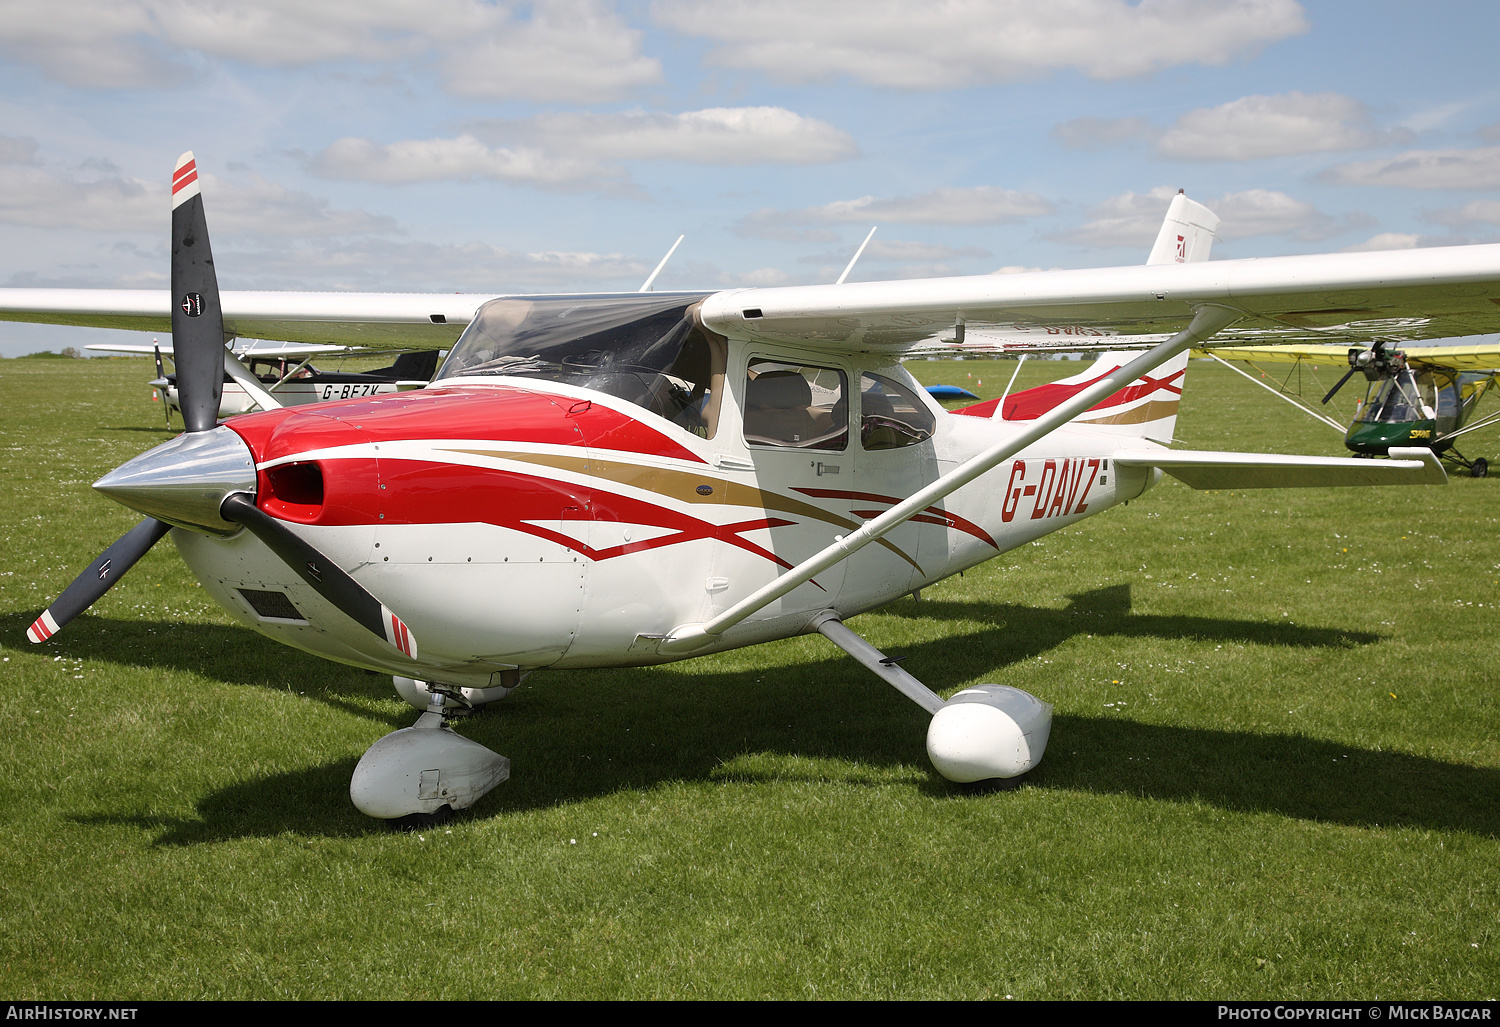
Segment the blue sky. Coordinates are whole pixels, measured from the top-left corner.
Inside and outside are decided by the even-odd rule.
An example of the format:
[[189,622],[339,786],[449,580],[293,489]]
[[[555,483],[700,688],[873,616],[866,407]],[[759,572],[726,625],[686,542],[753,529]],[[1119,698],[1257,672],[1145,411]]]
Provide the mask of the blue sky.
[[[658,282],[659,289],[831,282],[872,225],[880,226],[854,280],[1139,263],[1178,187],[1222,216],[1216,258],[1500,241],[1500,80],[1493,73],[1500,4],[1198,0],[849,3],[814,0],[498,3],[475,0],[289,0],[232,4],[193,0],[25,0],[0,7],[0,286],[164,287],[167,274],[168,180],[178,153],[195,150],[223,288],[510,292],[636,289],[679,233],[688,237]],[[0,324],[0,355],[102,340],[98,332]]]

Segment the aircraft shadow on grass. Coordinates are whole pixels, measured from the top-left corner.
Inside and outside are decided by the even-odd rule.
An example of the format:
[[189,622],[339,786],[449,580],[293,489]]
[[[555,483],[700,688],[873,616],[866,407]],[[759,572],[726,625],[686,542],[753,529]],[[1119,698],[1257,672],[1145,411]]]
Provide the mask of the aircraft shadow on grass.
[[[889,784],[889,773],[859,774],[857,767],[920,766],[924,791],[974,801],[1005,802],[1005,795],[973,796],[927,772],[922,746],[926,715],[847,658],[831,651],[827,659],[700,674],[643,669],[546,673],[487,713],[460,723],[461,732],[511,757],[516,775],[468,815],[485,818],[682,780],[740,781],[786,777],[785,769],[746,770],[737,757],[766,753],[843,761],[857,769],[835,775],[844,782]],[[1500,771],[1292,735],[1145,724],[1119,715],[1099,717],[1059,714],[1047,759],[1025,779],[1028,786],[1213,804],[1222,808],[1360,826],[1413,827],[1500,836]],[[1267,622],[1131,613],[1129,585],[1075,595],[1064,610],[985,602],[896,603],[885,612],[908,617],[959,617],[995,625],[905,647],[906,666],[939,692],[1047,651],[1080,634],[1346,649],[1380,640],[1377,634]],[[248,630],[214,625],[174,625],[170,648],[142,622],[85,618],[76,623],[61,653],[150,667],[173,667],[225,682],[277,688],[323,678],[323,688],[305,688],[309,697],[379,723],[381,732],[409,723],[413,711],[374,712],[367,699],[389,693],[387,680],[279,649],[278,659],[292,664],[273,681],[253,673],[266,643]],[[157,845],[181,845],[284,833],[356,837],[379,829],[346,801],[355,755],[319,765],[235,784],[202,797],[197,819],[104,815],[76,817],[81,822],[128,823],[158,832]],[[30,617],[6,617],[0,637],[17,644]]]

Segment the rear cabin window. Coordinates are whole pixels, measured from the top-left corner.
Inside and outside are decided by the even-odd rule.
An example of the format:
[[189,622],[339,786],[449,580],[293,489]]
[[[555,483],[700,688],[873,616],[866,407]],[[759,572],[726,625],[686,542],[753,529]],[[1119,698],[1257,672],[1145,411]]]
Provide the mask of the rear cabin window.
[[744,438],[748,445],[842,452],[848,444],[847,376],[841,370],[763,359],[752,359],[749,364],[745,393]]

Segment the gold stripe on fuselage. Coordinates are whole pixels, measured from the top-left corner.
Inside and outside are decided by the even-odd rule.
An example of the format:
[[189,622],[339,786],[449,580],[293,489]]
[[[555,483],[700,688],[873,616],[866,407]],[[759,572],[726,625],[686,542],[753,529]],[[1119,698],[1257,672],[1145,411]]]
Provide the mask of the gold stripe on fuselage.
[[[451,449],[450,452],[536,464],[625,485],[690,504],[720,504],[762,509],[821,521],[850,531],[858,529],[860,523],[800,500],[726,479],[703,474],[579,456],[501,450]],[[900,557],[920,573],[922,569],[912,557],[886,539],[876,540],[883,546]],[[696,489],[705,483],[722,490],[722,499],[700,494]]]

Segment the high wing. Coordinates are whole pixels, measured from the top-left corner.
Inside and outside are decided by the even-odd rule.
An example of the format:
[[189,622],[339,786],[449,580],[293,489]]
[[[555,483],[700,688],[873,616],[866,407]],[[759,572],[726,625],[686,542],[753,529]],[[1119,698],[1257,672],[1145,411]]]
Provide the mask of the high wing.
[[827,345],[843,349],[898,351],[946,336],[992,333],[1012,337],[1035,331],[1040,348],[1058,349],[1058,339],[1048,329],[1078,333],[1066,345],[1086,349],[1087,333],[1133,337],[1093,340],[1114,349],[1172,335],[1192,318],[1194,309],[1210,304],[1237,311],[1240,319],[1208,345],[1343,341],[1367,345],[1373,336],[1405,340],[1462,336],[1500,331],[1500,244],[1416,250],[1264,258],[890,282],[755,289],[720,293],[706,300],[701,311],[706,325],[721,333],[773,341]]
[[[402,293],[230,292],[221,293],[225,331],[228,336],[276,341],[383,349],[438,349],[450,347],[479,307],[495,295]],[[167,290],[0,289],[0,320],[161,332],[170,332],[173,301]]]
[[[1465,371],[1489,371],[1500,368],[1500,344],[1458,346],[1415,346],[1403,349],[1409,366],[1420,369],[1429,367]],[[1347,364],[1348,347],[1335,345],[1313,346],[1294,346],[1282,345],[1261,347],[1222,347],[1214,349],[1213,354],[1223,359],[1242,360],[1260,363],[1295,363],[1300,361],[1325,363],[1335,367]]]
[[[1404,341],[1500,332],[1500,244],[1427,249],[1247,259],[936,279],[736,290],[717,293],[705,300],[700,312],[706,326],[725,335],[856,351],[904,352],[922,343],[990,333],[1019,340],[1005,350],[1057,349],[1059,333],[1076,332],[1067,347],[1139,345],[1175,334],[1206,304],[1235,312],[1237,321],[1205,346],[1337,342],[1366,346],[1373,337]],[[224,292],[223,303],[226,334],[278,341],[415,349],[448,347],[491,294],[429,294]],[[166,331],[172,299],[161,291],[0,289],[0,319]]]

